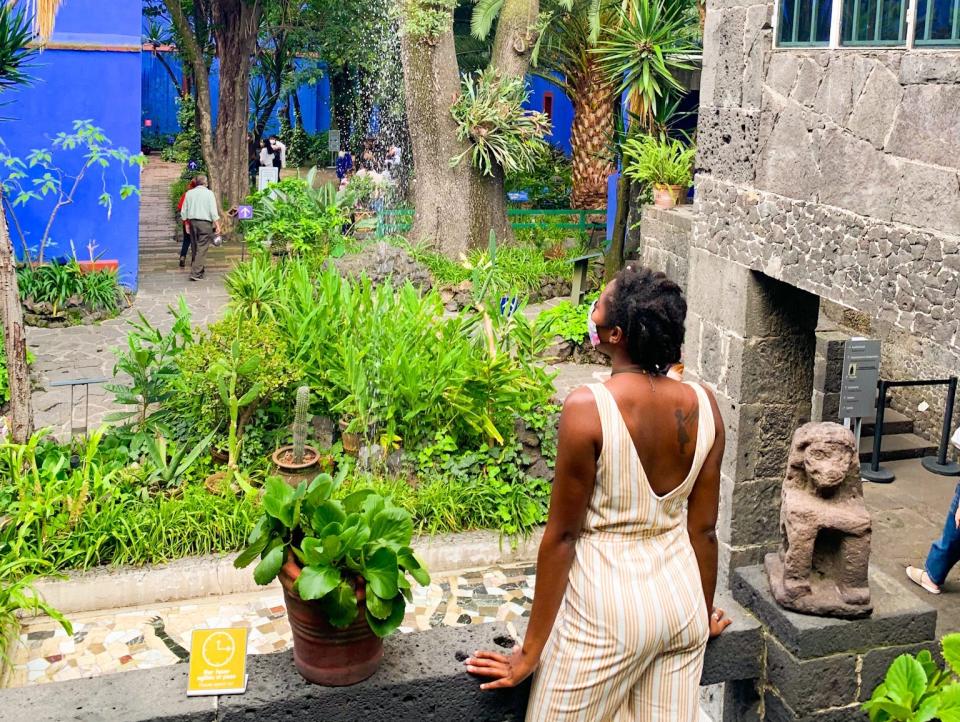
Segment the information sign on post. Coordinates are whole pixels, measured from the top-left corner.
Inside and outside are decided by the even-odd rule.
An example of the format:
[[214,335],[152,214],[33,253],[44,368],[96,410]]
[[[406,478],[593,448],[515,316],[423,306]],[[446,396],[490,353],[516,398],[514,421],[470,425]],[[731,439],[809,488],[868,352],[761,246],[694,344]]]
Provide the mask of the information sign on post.
[[261,191],[266,188],[269,184],[279,182],[279,169],[273,166],[268,166],[266,167],[260,167],[258,177],[258,191]]
[[852,418],[854,424],[855,448],[859,449],[863,419],[871,420],[876,416],[877,388],[879,382],[881,345],[879,340],[871,340],[860,338],[853,338],[845,343],[839,409],[839,416],[846,426]]
[[246,658],[247,628],[224,628],[222,629],[199,629],[192,632],[189,666],[188,696],[240,694],[246,691],[247,679],[245,668]]
[[328,150],[333,153],[339,152],[341,148],[341,136],[339,130],[332,129],[328,131]]

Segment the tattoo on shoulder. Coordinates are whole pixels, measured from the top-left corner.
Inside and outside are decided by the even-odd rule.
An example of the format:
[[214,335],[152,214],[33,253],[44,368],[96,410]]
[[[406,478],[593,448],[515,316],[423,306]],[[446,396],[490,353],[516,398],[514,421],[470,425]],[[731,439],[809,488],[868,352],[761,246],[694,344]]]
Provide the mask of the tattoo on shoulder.
[[677,424],[677,437],[681,455],[685,453],[686,446],[691,440],[691,436],[687,429],[687,426],[693,416],[693,410],[685,415],[682,410],[678,409],[674,411]]

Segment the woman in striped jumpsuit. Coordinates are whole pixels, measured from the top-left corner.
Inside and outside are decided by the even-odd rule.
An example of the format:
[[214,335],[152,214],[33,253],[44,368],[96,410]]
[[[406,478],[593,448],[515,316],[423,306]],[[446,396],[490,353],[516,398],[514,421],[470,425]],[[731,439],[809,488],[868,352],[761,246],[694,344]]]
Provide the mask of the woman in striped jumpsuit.
[[536,594],[526,638],[509,656],[480,650],[465,662],[469,673],[488,678],[483,689],[515,686],[535,671],[526,722],[696,722],[699,718],[698,689],[706,641],[731,623],[713,605],[717,567],[717,544],[714,531],[718,512],[720,466],[724,442],[722,422],[713,396],[700,386],[669,379],[664,372],[680,358],[687,305],[678,286],[662,274],[626,268],[605,289],[588,320],[591,342],[612,359],[611,380],[581,388],[569,395],[560,420],[557,463],[548,522],[539,551]]

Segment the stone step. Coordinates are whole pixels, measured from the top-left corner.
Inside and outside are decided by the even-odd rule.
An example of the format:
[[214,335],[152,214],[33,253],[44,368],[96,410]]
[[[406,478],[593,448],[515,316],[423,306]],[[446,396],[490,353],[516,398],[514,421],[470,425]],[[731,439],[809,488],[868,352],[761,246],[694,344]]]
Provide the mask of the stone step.
[[[885,408],[884,415],[882,434],[886,435],[891,434],[911,434],[914,430],[914,423],[912,419],[890,408]],[[872,437],[874,432],[875,422],[864,422],[861,434],[864,437],[868,436]]]
[[[880,461],[891,461],[918,458],[936,454],[937,446],[913,433],[898,433],[882,435]],[[860,441],[860,462],[868,462],[871,458],[873,446],[873,436],[863,436]]]

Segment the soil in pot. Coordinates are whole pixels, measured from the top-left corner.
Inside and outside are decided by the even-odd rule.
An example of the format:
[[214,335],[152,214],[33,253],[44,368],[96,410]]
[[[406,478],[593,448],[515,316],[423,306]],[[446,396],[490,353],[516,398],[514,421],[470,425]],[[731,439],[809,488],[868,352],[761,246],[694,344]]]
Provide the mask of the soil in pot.
[[288,618],[292,632],[295,667],[308,682],[328,686],[346,686],[358,683],[372,676],[379,666],[383,655],[383,642],[370,628],[366,620],[363,586],[357,591],[358,613],[356,620],[347,628],[339,629],[329,624],[319,602],[302,600],[293,587],[301,571],[292,556],[288,558],[279,575],[283,590]]

